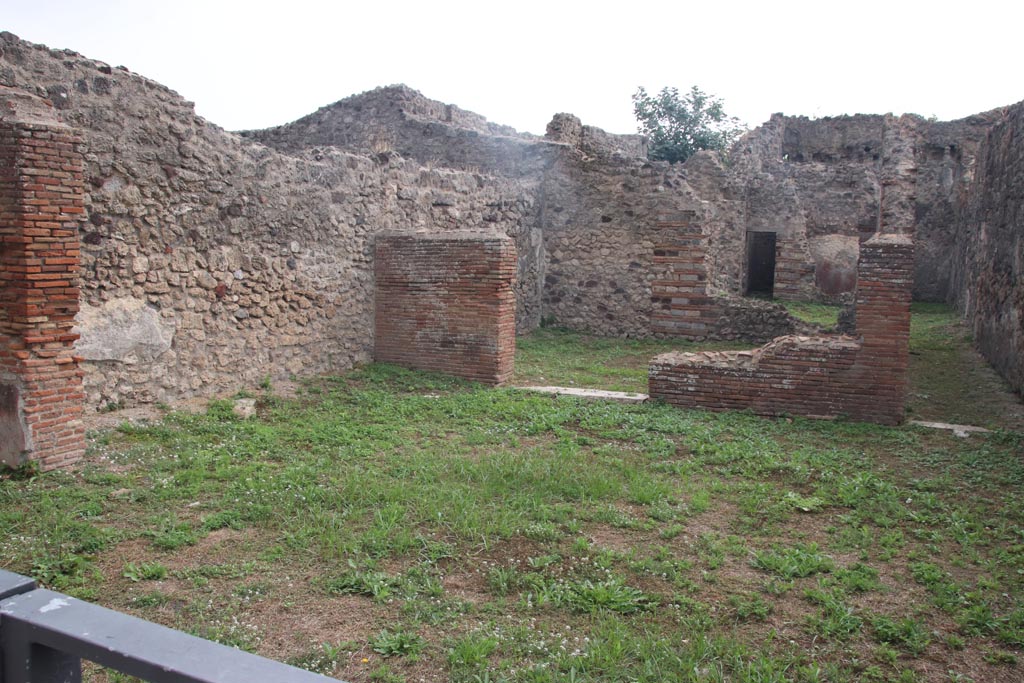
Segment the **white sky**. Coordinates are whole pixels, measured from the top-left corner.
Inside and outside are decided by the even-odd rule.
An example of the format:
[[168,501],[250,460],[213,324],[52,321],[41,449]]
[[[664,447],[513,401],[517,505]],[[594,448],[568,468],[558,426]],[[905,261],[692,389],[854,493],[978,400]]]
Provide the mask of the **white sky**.
[[912,112],[951,120],[1024,99],[1024,4],[1017,0],[930,1],[876,0],[757,1],[723,0],[648,2],[521,0],[510,2],[423,0],[416,2],[361,0],[357,2],[177,0],[147,1],[0,0],[0,27],[33,42],[70,49],[157,80],[195,102],[198,114],[228,129],[261,128],[288,122],[344,97],[382,85],[404,82],[430,98],[452,103],[518,129],[542,134],[553,113],[565,111],[613,133],[636,132],[630,97],[640,84],[653,92],[668,84],[686,90],[693,84],[724,99],[727,112],[754,127],[776,112],[817,116],[860,113]]

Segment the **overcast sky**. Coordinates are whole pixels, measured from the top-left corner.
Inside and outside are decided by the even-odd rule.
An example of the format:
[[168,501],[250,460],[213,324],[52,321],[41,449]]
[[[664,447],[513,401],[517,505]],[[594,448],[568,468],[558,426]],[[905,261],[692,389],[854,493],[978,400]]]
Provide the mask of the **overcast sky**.
[[819,116],[860,113],[913,112],[942,119],[958,118],[1024,99],[1024,4],[1018,0],[838,2],[706,0],[702,2],[577,2],[518,0],[509,3],[363,0],[357,2],[173,0],[147,1],[0,0],[0,27],[30,41],[70,49],[157,80],[195,102],[198,114],[227,129],[261,128],[288,122],[344,97],[382,85],[404,83],[437,100],[452,103],[518,129],[541,134],[554,112],[572,112],[586,123],[619,133],[636,132],[630,97],[641,84],[651,92],[670,85],[684,90],[693,84],[724,99],[727,111],[753,128],[775,112]]

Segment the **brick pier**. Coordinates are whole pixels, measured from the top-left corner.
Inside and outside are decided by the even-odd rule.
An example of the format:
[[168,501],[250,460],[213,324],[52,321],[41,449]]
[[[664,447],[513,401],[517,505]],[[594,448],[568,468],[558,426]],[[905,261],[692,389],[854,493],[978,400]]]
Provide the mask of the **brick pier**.
[[511,378],[514,366],[515,340],[515,297],[512,289],[517,269],[516,247],[510,238],[497,234],[460,231],[433,234],[423,233],[381,234],[376,238],[375,261],[375,360],[419,369],[437,371],[488,384],[500,384]]
[[74,463],[86,450],[81,418],[84,402],[81,371],[72,346],[79,335],[71,332],[78,309],[79,224],[85,214],[83,202],[83,143],[75,132],[58,122],[48,101],[18,90],[0,86],[0,462],[13,467],[35,460],[43,470]]

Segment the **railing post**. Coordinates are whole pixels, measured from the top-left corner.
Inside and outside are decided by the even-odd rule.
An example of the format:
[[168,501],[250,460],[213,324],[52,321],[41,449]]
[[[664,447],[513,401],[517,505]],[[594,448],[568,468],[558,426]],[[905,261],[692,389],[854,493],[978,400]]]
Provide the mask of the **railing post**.
[[[81,669],[80,660],[76,657],[41,646],[33,646],[25,638],[25,625],[16,623],[5,623],[0,613],[0,683],[27,683],[31,681],[47,682],[56,681],[71,683],[78,683],[81,679]],[[0,569],[0,601],[35,590],[36,585],[33,579]]]
[[81,661],[78,657],[30,642],[27,637],[28,633],[23,624],[18,624],[13,628],[0,623],[0,648],[4,652],[3,673],[0,677],[0,683],[81,683]]
[[[46,589],[31,589],[32,581],[17,576],[26,592],[17,592],[0,601],[0,647],[5,659],[0,665],[0,683],[80,683],[82,659],[154,683],[337,683],[336,680],[219,644]],[[4,585],[0,576],[0,591]]]

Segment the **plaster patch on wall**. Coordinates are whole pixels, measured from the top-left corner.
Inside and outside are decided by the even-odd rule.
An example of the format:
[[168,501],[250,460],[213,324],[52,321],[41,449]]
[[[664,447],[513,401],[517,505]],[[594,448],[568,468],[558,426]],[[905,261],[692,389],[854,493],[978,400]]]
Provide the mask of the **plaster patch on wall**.
[[808,246],[815,265],[815,283],[819,290],[830,297],[854,290],[857,278],[857,266],[860,248],[858,235],[828,235],[810,238]]
[[16,467],[22,463],[22,456],[27,447],[26,430],[22,420],[23,412],[18,388],[12,384],[6,383],[0,383],[0,462],[12,467]]
[[77,325],[76,329],[81,336],[76,346],[76,352],[88,361],[116,361],[128,364],[153,361],[171,348],[176,327],[170,322],[161,318],[158,312],[140,300],[131,298],[120,298],[111,300],[98,307],[83,303],[76,319]]

